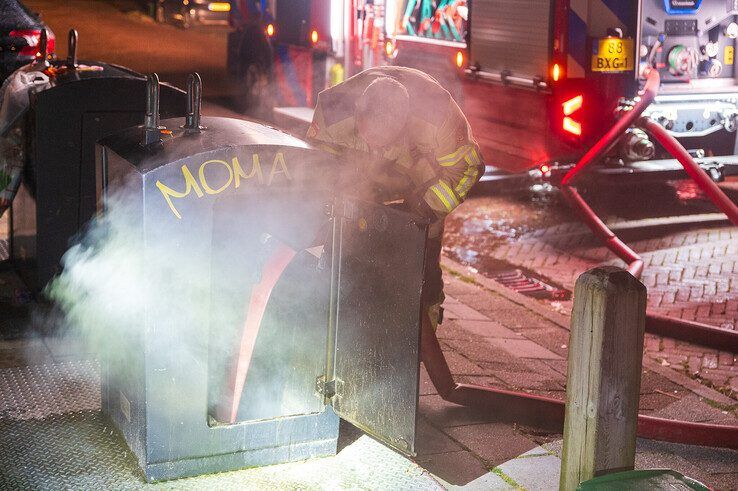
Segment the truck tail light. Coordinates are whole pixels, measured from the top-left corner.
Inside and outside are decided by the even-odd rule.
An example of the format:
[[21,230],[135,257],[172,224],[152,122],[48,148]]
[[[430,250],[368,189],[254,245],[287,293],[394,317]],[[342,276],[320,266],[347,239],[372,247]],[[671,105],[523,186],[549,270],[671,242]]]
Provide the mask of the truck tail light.
[[572,114],[581,108],[583,104],[583,95],[577,95],[577,96],[566,101],[562,105],[562,110],[564,115],[568,116]]
[[[27,45],[22,47],[18,50],[18,54],[22,56],[38,56],[41,54],[38,52],[41,34],[41,30],[14,30],[9,33],[9,37],[23,38]],[[55,37],[47,30],[48,35],[47,44],[47,53],[52,54],[55,49]]]
[[564,130],[576,136],[580,136],[582,132],[581,124],[569,117],[564,117],[562,126]]
[[275,32],[275,30],[274,25],[270,23],[266,27],[266,33],[268,37],[273,37]]
[[317,30],[315,29],[313,29],[310,34],[310,39],[313,45],[317,44],[319,40],[319,34]]
[[580,122],[571,117],[573,114],[581,109],[583,105],[583,95],[580,94],[562,103],[562,110],[563,114],[562,129],[576,136],[580,136],[582,133],[582,127]]

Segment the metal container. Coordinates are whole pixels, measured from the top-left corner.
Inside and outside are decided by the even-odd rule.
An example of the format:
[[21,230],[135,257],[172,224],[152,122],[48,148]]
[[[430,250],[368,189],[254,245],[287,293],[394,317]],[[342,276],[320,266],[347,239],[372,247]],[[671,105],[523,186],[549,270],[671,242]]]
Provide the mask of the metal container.
[[101,139],[97,147],[101,198],[113,229],[125,222],[121,284],[139,285],[134,293],[121,292],[121,302],[128,302],[124,319],[110,319],[108,347],[102,354],[103,409],[123,434],[149,481],[292,461],[334,454],[340,416],[401,452],[413,453],[418,389],[420,302],[427,225],[405,212],[341,197],[336,188],[342,165],[327,154],[290,135],[253,122],[224,118],[199,118],[195,96],[185,124],[176,118],[158,122],[152,103],[145,127],[130,128]]
[[[96,209],[94,144],[99,138],[119,129],[140,124],[145,111],[146,77],[122,67],[99,62],[79,62],[74,55],[58,74],[51,78],[51,87],[31,95],[29,111],[24,130],[26,161],[23,182],[14,202],[11,215],[11,258],[22,279],[32,291],[39,291],[59,271],[60,259],[69,246],[70,241],[93,215]],[[167,117],[182,116],[185,112],[185,92],[172,86],[161,85],[161,111]]]

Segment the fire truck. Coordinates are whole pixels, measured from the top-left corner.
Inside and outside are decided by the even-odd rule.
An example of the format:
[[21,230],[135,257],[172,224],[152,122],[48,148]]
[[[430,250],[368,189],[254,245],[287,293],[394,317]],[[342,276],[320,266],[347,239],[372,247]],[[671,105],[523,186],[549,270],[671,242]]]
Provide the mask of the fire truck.
[[[645,113],[675,136],[715,181],[738,172],[735,165],[738,94],[735,48],[738,31],[738,0],[315,0],[290,3],[289,25],[281,26],[278,14],[271,29],[297,33],[297,38],[283,44],[276,36],[274,81],[276,122],[299,129],[305,126],[318,91],[368,67],[389,64],[416,68],[434,76],[458,100],[471,124],[488,166],[484,181],[550,179],[555,182],[638,100],[646,69],[658,69],[661,82],[658,96]],[[631,127],[608,153],[591,175],[603,182],[683,178],[683,168],[643,131]]]

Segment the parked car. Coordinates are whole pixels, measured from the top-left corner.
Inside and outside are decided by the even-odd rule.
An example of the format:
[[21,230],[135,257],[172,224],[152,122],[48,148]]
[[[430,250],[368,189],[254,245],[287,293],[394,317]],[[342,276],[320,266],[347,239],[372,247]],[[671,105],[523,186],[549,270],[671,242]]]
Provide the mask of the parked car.
[[18,68],[33,61],[38,52],[42,29],[46,29],[48,36],[47,51],[49,55],[53,55],[55,47],[55,36],[49,27],[41,20],[39,15],[29,11],[19,0],[0,0],[0,81],[5,79],[8,75]]
[[230,1],[192,0],[157,0],[155,15],[156,22],[174,22],[186,29],[198,24],[213,24],[228,25],[231,6]]

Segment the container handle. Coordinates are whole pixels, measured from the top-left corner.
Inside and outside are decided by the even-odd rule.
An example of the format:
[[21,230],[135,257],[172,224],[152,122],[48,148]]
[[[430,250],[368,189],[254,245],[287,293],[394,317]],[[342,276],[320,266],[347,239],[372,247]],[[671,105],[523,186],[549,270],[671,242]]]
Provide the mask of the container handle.
[[144,134],[143,145],[147,146],[152,144],[161,142],[159,107],[159,94],[160,84],[158,74],[152,73],[147,76],[146,95],[146,111],[144,127]]

